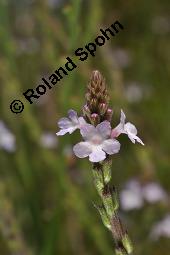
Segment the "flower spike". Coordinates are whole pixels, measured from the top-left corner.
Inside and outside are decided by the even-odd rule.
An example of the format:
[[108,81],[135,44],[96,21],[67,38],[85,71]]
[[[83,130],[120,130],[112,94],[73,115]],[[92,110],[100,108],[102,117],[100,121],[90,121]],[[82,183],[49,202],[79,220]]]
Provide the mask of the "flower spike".
[[116,139],[121,133],[126,134],[133,143],[138,142],[144,145],[141,139],[137,135],[137,130],[135,126],[129,122],[125,123],[126,117],[122,109],[121,111],[120,122],[113,130],[111,126],[111,121],[113,113],[112,109],[109,108],[109,97],[106,85],[105,80],[99,71],[93,71],[87,90],[85,104],[83,108],[83,117],[78,117],[77,113],[73,110],[68,110],[68,118],[61,118],[58,123],[60,130],[57,134],[59,136],[63,135],[67,133],[71,134],[78,128],[83,139],[83,140],[75,145],[73,148],[75,155],[80,158],[89,157],[89,161],[93,163],[92,171],[94,180],[94,184],[103,204],[98,209],[104,224],[112,233],[115,245],[115,254],[120,255],[128,255],[132,253],[132,246],[126,230],[124,228],[118,215],[117,211],[119,207],[119,202],[116,191],[110,186],[111,174],[112,156],[120,151],[120,144]]

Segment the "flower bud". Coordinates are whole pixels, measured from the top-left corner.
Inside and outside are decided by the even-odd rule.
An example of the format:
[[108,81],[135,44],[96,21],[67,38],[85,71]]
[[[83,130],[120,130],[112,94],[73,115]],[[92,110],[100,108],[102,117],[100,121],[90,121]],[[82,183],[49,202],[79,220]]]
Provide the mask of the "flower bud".
[[87,104],[83,106],[83,113],[86,113],[84,114],[90,113],[90,110]]
[[90,115],[91,113],[89,108],[87,104],[85,106],[84,104],[82,111],[83,109],[83,114],[87,122],[88,120],[89,122]]
[[96,113],[92,113],[94,114],[91,114],[90,118],[91,124],[95,125],[95,126],[99,124],[100,122],[100,118],[98,114]]
[[106,103],[101,103],[100,105],[99,103],[100,114],[103,115],[106,113],[107,107],[108,107]]
[[110,122],[111,122],[113,114],[113,110],[109,108],[108,108],[105,114],[105,119],[109,121]]

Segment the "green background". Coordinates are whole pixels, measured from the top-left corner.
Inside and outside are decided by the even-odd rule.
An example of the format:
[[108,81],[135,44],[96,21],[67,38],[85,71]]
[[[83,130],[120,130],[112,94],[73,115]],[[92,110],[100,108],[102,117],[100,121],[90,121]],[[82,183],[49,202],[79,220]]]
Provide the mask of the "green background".
[[[112,174],[112,180],[119,192],[129,179],[136,177],[143,183],[154,181],[159,182],[168,194],[170,190],[170,82],[170,18],[169,13],[170,5],[168,0],[145,1],[102,1],[98,0],[88,1],[72,0],[68,1],[26,0],[0,0],[0,118],[16,137],[16,150],[12,154],[0,148],[0,255],[33,255],[78,254],[85,255],[114,254],[113,243],[111,235],[102,224],[101,220],[92,203],[98,199],[92,180],[91,166],[87,159],[76,159],[71,151],[71,146],[77,143],[81,139],[77,133],[56,138],[57,147],[53,148],[43,147],[41,141],[42,134],[47,133],[54,134],[58,131],[57,120],[67,114],[68,109],[74,109],[80,113],[85,101],[86,86],[88,82],[92,71],[96,69],[100,70],[106,79],[114,112],[113,125],[117,125],[121,108],[125,111],[129,120],[137,126],[140,136],[146,144],[144,148],[138,144],[134,145],[124,136],[119,139],[122,145],[120,153],[114,156]],[[170,255],[170,243],[168,238],[161,238],[155,242],[149,237],[152,226],[169,212],[170,203],[160,203],[154,204],[146,204],[139,210],[134,210],[127,212],[121,211],[122,218],[134,243],[136,255]],[[93,41],[100,33],[100,28],[107,28],[118,19],[125,27],[117,35],[106,42],[104,46],[97,48],[95,57],[90,56],[85,62],[77,61],[77,68],[66,76],[52,89],[31,105],[26,100],[22,94],[28,89],[38,86],[42,77],[46,77],[65,64],[67,56],[73,57],[74,50]],[[21,99],[26,106],[22,114],[15,114],[10,111],[9,104],[15,99]],[[135,92],[137,86],[137,97]]]

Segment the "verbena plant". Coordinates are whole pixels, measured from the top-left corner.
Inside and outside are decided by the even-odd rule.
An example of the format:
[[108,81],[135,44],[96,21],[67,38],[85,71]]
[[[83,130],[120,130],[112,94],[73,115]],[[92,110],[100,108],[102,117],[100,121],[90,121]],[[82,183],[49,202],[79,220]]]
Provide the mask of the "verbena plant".
[[121,110],[120,122],[116,127],[112,129],[111,124],[113,110],[109,108],[109,97],[105,81],[99,71],[94,71],[92,74],[91,79],[88,85],[88,90],[86,96],[86,103],[83,109],[83,117],[78,117],[77,113],[73,110],[68,110],[68,118],[62,118],[57,122],[61,130],[56,134],[59,136],[65,135],[67,133],[72,134],[75,130],[79,129],[84,141],[77,144],[72,148],[77,157],[82,158],[88,157],[93,166],[92,169],[94,179],[94,183],[102,202],[100,206],[96,206],[104,224],[111,232],[115,243],[115,251],[116,255],[120,255],[131,254],[133,249],[131,242],[125,229],[122,224],[117,212],[119,207],[119,204],[115,187],[110,186],[112,159],[112,155],[118,153],[120,149],[120,143],[116,138],[121,134],[126,134],[133,143],[138,142],[143,145],[145,144],[142,141],[137,135],[137,130],[135,126],[129,122],[125,122],[126,117],[123,111]]

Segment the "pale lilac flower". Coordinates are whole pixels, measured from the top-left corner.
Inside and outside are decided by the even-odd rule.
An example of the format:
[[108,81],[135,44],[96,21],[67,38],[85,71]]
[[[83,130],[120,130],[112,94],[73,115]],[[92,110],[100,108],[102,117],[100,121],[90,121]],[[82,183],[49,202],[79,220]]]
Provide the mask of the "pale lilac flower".
[[152,92],[152,88],[151,84],[146,84],[140,83],[137,81],[131,81],[126,84],[124,94],[126,98],[129,103],[136,103],[141,101],[150,97]]
[[130,52],[125,49],[121,48],[115,48],[113,52],[113,56],[115,64],[117,67],[124,68],[128,67],[131,63],[131,59]]
[[146,184],[143,187],[137,179],[134,179],[127,182],[124,189],[122,191],[120,195],[120,199],[122,207],[122,209],[127,210],[139,209],[140,208],[143,206],[145,201],[146,201],[149,203],[155,203],[159,201],[166,201],[168,198],[168,196],[161,186],[157,183],[153,182]]
[[122,209],[127,211],[136,209],[140,209],[144,204],[143,198],[142,195],[140,183],[136,180],[132,180],[128,182],[125,187],[121,192],[120,195],[120,201]]
[[132,82],[128,84],[127,85],[125,91],[125,96],[130,103],[133,103],[138,102],[142,100],[144,96],[144,90],[142,84],[141,84],[137,82]]
[[160,237],[162,236],[165,237],[170,238],[170,215],[169,213],[166,217],[154,225],[151,231],[150,237],[155,240],[156,240]]
[[41,144],[44,148],[53,149],[57,147],[57,142],[58,144],[57,139],[57,137],[52,133],[47,132],[47,133],[42,134],[40,141]]
[[120,193],[120,197],[121,205],[122,209],[127,211],[129,210],[140,209],[143,205],[143,201],[142,197],[140,193],[135,193],[134,191],[130,190],[124,190]]
[[13,135],[2,121],[0,121],[0,148],[1,148],[9,152],[14,152],[16,148],[15,140],[15,136]]
[[167,197],[167,195],[163,188],[157,183],[151,182],[153,183],[150,183],[144,186],[142,189],[143,196],[146,201],[150,203],[153,203],[161,201],[166,201]]
[[120,122],[117,127],[114,128],[111,133],[111,137],[113,138],[117,137],[121,134],[124,133],[122,134],[127,134],[130,140],[134,143],[136,142],[134,141],[136,141],[142,144],[143,146],[144,144],[141,139],[137,136],[137,130],[135,126],[131,123],[129,122],[125,123],[126,116],[125,115],[122,109],[121,112]]
[[69,110],[68,113],[68,118],[61,118],[58,122],[58,126],[59,126],[61,130],[59,132],[55,133],[59,136],[65,135],[67,133],[72,134],[76,129],[80,129],[81,126],[85,124],[87,124],[83,117],[78,117],[76,112],[73,110]]
[[99,124],[95,127],[93,125],[87,124],[82,126],[80,130],[81,134],[85,141],[79,143],[74,146],[73,150],[76,156],[80,158],[84,158],[88,156],[89,156],[89,160],[92,162],[99,162],[105,159],[106,157],[106,153],[110,155],[114,154],[119,152],[120,148],[120,143],[115,139],[110,139],[111,129],[110,122],[106,121],[103,121],[103,122]]

